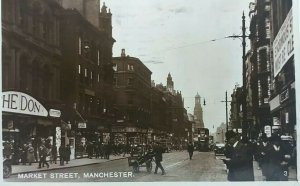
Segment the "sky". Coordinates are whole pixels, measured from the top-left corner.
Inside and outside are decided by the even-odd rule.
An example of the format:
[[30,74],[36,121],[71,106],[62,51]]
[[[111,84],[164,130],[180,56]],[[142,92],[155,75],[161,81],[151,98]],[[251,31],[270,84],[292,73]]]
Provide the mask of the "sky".
[[[112,15],[113,36],[116,41],[113,47],[113,56],[116,57],[120,56],[122,48],[126,49],[126,55],[139,58],[152,72],[152,79],[157,84],[162,83],[166,86],[167,76],[169,72],[172,76],[175,90],[181,91],[184,99],[185,107],[189,113],[193,113],[195,102],[194,98],[198,91],[203,105],[203,97],[207,103],[204,107],[202,104],[204,125],[213,132],[221,123],[226,121],[225,103],[221,102],[225,99],[225,92],[228,91],[228,100],[231,100],[231,94],[236,84],[242,85],[242,42],[238,39],[225,39],[223,38],[234,34],[241,35],[242,18],[242,12],[245,11],[247,31],[249,35],[249,0],[155,0],[105,0],[106,6],[111,9]],[[228,118],[230,113],[230,105],[228,108]],[[248,39],[246,44],[250,45]]]

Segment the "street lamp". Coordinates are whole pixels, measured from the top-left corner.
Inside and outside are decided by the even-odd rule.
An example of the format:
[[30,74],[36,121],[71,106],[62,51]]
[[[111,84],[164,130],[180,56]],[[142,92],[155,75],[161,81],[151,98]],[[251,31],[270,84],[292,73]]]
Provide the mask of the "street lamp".
[[246,49],[246,40],[245,42],[246,37],[250,37],[248,36],[250,35],[246,36],[245,31],[246,31],[245,22],[245,16],[243,11],[242,20],[242,35],[235,35],[225,37],[227,38],[242,38],[242,42],[243,52],[242,62],[243,66],[242,65],[243,73],[243,89],[242,98],[243,96],[242,102],[243,120],[242,125],[243,131],[242,129],[244,135],[246,131],[247,130],[244,130],[246,127],[247,118],[246,103],[246,57],[245,53]]

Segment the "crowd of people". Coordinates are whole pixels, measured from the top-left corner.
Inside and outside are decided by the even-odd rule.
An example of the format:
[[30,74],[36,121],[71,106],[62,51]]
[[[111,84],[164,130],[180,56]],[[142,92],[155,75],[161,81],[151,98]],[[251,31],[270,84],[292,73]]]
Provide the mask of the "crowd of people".
[[296,166],[296,146],[292,148],[282,142],[280,135],[274,134],[269,138],[264,134],[257,140],[250,140],[246,137],[238,134],[232,131],[228,131],[226,134],[226,138],[227,142],[225,146],[225,156],[227,156],[223,160],[227,167],[228,171],[228,175],[227,177],[229,181],[254,181],[253,158],[257,161],[259,165],[259,169],[261,169],[264,180],[269,181],[288,181],[289,171],[288,166]]

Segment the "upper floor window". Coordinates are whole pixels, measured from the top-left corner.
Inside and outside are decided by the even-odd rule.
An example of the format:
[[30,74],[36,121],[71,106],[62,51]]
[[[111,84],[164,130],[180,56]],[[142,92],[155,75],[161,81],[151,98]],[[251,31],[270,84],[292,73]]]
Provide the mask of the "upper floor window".
[[91,70],[90,75],[90,79],[93,79],[93,72]]
[[81,65],[78,65],[78,74],[81,74]]
[[113,64],[113,70],[116,71],[117,71],[117,64]]
[[87,69],[85,67],[85,77],[87,77]]
[[267,39],[269,39],[271,35],[271,31],[270,30],[271,28],[270,23],[270,19],[268,18],[266,18],[265,21],[266,36]]
[[127,84],[129,85],[133,85],[133,78],[128,78]]
[[79,37],[78,42],[78,52],[81,56],[82,52],[81,50],[82,44],[81,37]]
[[134,70],[134,66],[130,64],[128,64],[128,69],[129,71],[133,71]]
[[100,51],[98,49],[97,54],[97,63],[99,67],[100,65]]

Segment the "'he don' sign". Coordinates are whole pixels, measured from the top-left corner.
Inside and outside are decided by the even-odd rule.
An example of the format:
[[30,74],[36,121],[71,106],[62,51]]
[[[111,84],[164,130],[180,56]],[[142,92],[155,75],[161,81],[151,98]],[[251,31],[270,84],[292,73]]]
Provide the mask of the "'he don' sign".
[[24,114],[40,116],[48,117],[48,113],[47,111],[42,104],[32,97],[24,93],[13,91],[9,91],[5,92],[2,92],[2,111],[7,112],[17,113]]

